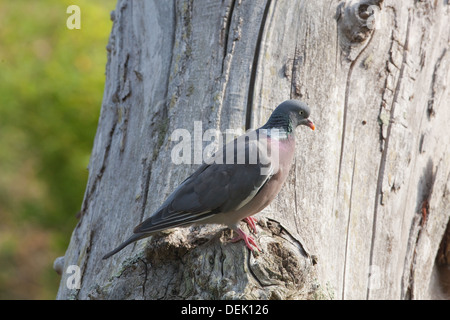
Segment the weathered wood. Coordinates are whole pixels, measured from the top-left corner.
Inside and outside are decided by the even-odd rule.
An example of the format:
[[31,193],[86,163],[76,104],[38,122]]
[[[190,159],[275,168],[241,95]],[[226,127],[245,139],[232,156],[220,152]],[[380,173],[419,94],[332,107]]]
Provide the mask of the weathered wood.
[[[306,299],[323,298],[350,299],[427,299],[434,260],[450,216],[449,65],[449,5],[444,1],[286,1],[267,0],[263,1],[228,0],[132,1],[119,0],[112,17],[114,24],[107,49],[106,83],[100,119],[89,166],[90,173],[79,221],[66,253],[58,299],[116,299],[253,298]],[[289,98],[297,98],[309,103],[317,131],[298,130],[295,164],[284,188],[273,204],[256,216],[261,218],[259,240],[264,250],[258,257],[250,256],[243,245],[226,243],[231,234],[218,226],[179,229],[138,242],[105,262],[101,257],[131,234],[133,228],[154,211],[168,195],[197,165],[177,165],[170,161],[174,143],[169,137],[174,130],[183,128],[194,134],[194,121],[201,121],[203,129],[245,129],[263,124],[276,105]],[[81,267],[81,288],[72,290],[66,286],[68,265]]]

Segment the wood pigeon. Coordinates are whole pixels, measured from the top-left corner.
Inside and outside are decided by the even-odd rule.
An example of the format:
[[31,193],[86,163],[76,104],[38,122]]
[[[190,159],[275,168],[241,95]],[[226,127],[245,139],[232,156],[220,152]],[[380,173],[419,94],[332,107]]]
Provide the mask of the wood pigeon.
[[213,155],[211,159],[202,165],[190,176],[181,183],[153,215],[134,228],[134,234],[118,247],[105,255],[102,259],[106,259],[115,254],[131,243],[166,229],[194,224],[224,224],[238,234],[230,241],[235,242],[242,239],[250,250],[259,249],[252,236],[246,234],[239,226],[241,220],[247,223],[252,231],[256,232],[255,220],[252,216],[265,208],[276,197],[287,177],[295,155],[295,128],[300,125],[305,125],[314,130],[315,126],[308,118],[310,114],[310,109],[305,103],[295,100],[287,100],[280,104],[273,112],[266,124],[259,129],[246,133],[227,144]]

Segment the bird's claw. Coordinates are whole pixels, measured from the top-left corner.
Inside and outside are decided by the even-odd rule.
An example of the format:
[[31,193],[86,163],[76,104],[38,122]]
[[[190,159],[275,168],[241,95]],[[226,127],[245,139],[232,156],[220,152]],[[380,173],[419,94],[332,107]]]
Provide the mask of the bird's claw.
[[255,234],[257,233],[256,225],[257,219],[251,216],[247,217],[242,220],[247,223],[249,227],[251,232]]
[[236,242],[241,240],[245,240],[244,241],[248,249],[249,248],[252,252],[256,249],[255,248],[260,252],[262,251],[258,246],[255,241],[253,237],[248,235],[240,229],[239,228],[235,230],[238,234],[238,235],[231,239],[231,242]]

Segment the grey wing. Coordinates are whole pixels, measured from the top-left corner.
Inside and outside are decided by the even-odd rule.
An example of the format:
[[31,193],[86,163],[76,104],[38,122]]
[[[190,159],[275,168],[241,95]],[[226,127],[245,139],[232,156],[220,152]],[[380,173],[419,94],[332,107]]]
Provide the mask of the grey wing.
[[[213,163],[209,165],[204,164],[178,187],[152,216],[143,222],[134,229],[134,233],[148,233],[189,224],[195,222],[200,221],[218,213],[236,210],[248,203],[258,192],[271,176],[270,171],[260,169],[269,167],[271,162],[265,161],[256,161],[256,163],[232,164],[227,164]],[[248,140],[245,144],[246,151],[249,147]],[[217,157],[223,156],[220,153]]]

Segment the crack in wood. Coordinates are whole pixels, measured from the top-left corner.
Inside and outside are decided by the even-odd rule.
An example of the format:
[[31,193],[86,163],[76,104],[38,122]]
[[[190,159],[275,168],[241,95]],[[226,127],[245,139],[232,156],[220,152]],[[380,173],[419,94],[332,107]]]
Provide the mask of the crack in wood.
[[138,260],[138,261],[143,263],[144,267],[144,277],[142,285],[142,296],[145,301],[146,284],[148,277],[148,268],[147,264],[145,260],[139,257]]
[[[152,165],[153,162],[148,160],[148,158],[143,158],[142,161],[143,172],[142,175],[143,185],[141,185],[142,191],[142,198],[141,211],[140,220],[142,223],[145,212],[147,205],[149,189],[151,177]],[[147,160],[150,163],[148,164],[147,165]]]
[[435,116],[435,112],[434,105],[435,99],[437,78],[438,78],[437,73],[441,65],[442,61],[446,54],[448,49],[446,48],[445,48],[442,53],[437,60],[434,69],[432,77],[430,98],[428,101],[427,111],[427,115],[429,120],[433,117]]
[[117,125],[117,116],[115,116],[113,120],[113,124],[108,136],[108,141],[107,141],[101,166],[98,173],[96,174],[93,182],[92,182],[91,186],[86,192],[80,213],[80,219],[86,213],[89,201],[91,197],[97,189],[97,186],[101,179],[106,168],[106,164],[108,160],[115,130]]
[[356,155],[357,151],[355,148],[353,158],[353,165],[351,183],[350,189],[349,206],[347,223],[346,240],[345,246],[344,261],[343,275],[342,292],[342,298],[344,301],[345,297],[346,278],[347,260],[348,255],[349,237],[349,232],[351,224],[350,225],[351,220],[352,206],[353,193],[354,187],[353,189],[355,173],[356,161]]
[[418,253],[416,249],[422,236],[422,232],[426,227],[426,222],[429,217],[430,211],[430,202],[440,165],[437,165],[433,173],[433,161],[430,159],[423,173],[421,181],[423,179],[422,187],[418,192],[422,194],[418,198],[419,202],[416,209],[416,214],[413,218],[408,239],[407,252],[411,254],[405,258],[404,275],[401,282],[402,290],[401,294],[403,299],[415,299],[414,284],[415,279],[414,276],[415,266],[417,265]]
[[[300,49],[298,49],[298,45],[296,44],[294,53],[294,57],[292,65],[291,76],[290,98],[290,99],[301,98],[303,96],[301,92],[300,83],[300,66],[304,60],[305,59],[300,56]],[[305,38],[305,42],[308,37],[308,33]],[[307,50],[303,50],[305,56]]]
[[259,60],[263,35],[270,7],[271,7],[272,0],[267,0],[266,3],[263,15],[260,26],[259,32],[255,49],[254,59],[253,60],[251,73],[248,94],[247,105],[245,123],[245,130],[249,130],[251,127],[251,118],[253,111],[253,99],[255,88],[256,76],[257,68]]
[[376,31],[372,32],[372,33],[370,38],[364,47],[359,53],[356,57],[351,63],[347,75],[345,91],[344,106],[343,122],[341,142],[341,147],[339,161],[337,193],[339,192],[340,186],[340,180],[342,168],[342,164],[344,152],[346,131],[347,123],[348,103],[350,94],[350,85],[352,73],[357,62],[359,61],[362,54],[370,44]]
[[[379,169],[377,177],[377,184],[375,198],[371,240],[369,265],[373,265],[376,233],[377,229],[376,229],[378,217],[378,212],[379,204],[383,205],[382,200],[383,199],[382,192],[383,192],[382,187],[389,146],[389,142],[392,128],[392,121],[389,121],[384,149],[383,149],[380,161]],[[409,38],[411,26],[411,15],[409,15],[407,25],[402,61],[399,75],[394,93],[393,100],[390,111],[390,119],[393,119],[395,109],[399,96],[401,86],[407,64],[408,49],[409,43]],[[369,299],[370,293],[370,276],[369,279],[369,284],[367,291],[366,298]]]
[[236,0],[231,0],[231,3],[227,10],[225,18],[226,20],[224,32],[224,37],[223,44],[224,48],[223,50],[222,69],[222,73],[223,75],[225,62],[228,52],[228,45],[230,33],[232,22],[234,10],[235,8]]
[[[78,257],[82,258],[82,264],[80,267],[80,288],[84,286],[81,285],[83,284],[83,280],[85,273],[84,271],[87,269],[87,265],[89,261],[91,261],[89,258],[93,241],[92,240],[94,234],[94,230],[90,230],[88,234],[87,241],[85,242],[85,246],[83,247],[84,253],[79,253]],[[79,297],[80,289],[76,289],[74,299],[78,301]]]
[[378,118],[378,122],[380,127],[379,137],[380,147],[380,152],[383,152],[384,148],[384,143],[387,136],[387,128],[390,121],[389,110],[388,106],[392,105],[392,101],[395,89],[394,84],[398,79],[399,70],[401,69],[403,57],[399,50],[400,48],[402,53],[404,50],[404,46],[395,36],[395,31],[398,27],[396,7],[386,6],[386,10],[391,10],[393,14],[394,28],[391,33],[390,40],[391,38],[391,44],[389,50],[389,58],[386,64],[386,69],[387,73],[381,96],[382,96],[382,101],[380,106],[380,110]]
[[247,257],[246,261],[247,265],[247,269],[249,270],[249,274],[253,277],[261,288],[263,288],[269,286],[271,286],[263,283],[258,277],[253,270],[251,266],[251,258],[252,252],[248,253],[248,249],[247,251]]

